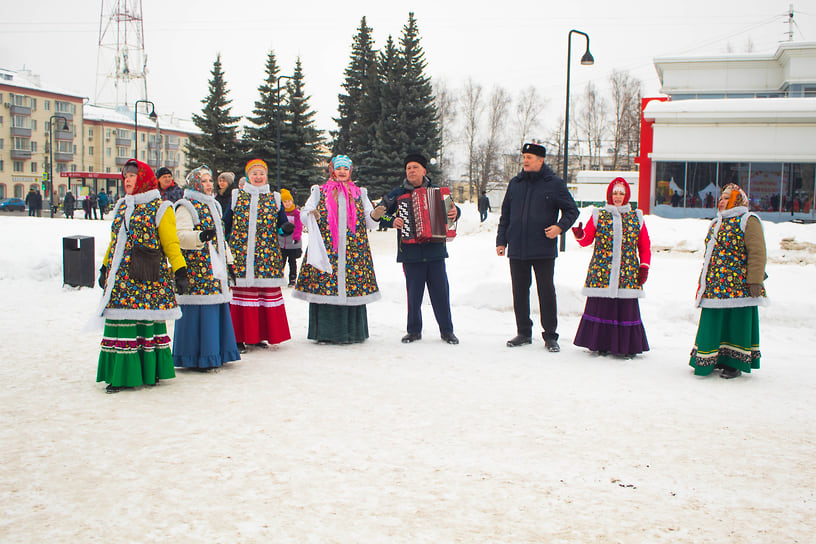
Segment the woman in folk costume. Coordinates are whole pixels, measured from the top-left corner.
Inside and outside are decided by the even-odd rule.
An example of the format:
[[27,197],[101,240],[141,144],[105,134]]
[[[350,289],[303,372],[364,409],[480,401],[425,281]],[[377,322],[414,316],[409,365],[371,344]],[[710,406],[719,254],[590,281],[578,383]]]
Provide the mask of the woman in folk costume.
[[115,393],[124,388],[156,384],[161,379],[169,379],[175,376],[166,323],[167,319],[176,319],[181,316],[175,293],[184,294],[188,285],[185,261],[180,249],[172,203],[162,200],[155,175],[147,164],[131,159],[123,167],[123,183],[126,196],[120,199],[114,207],[111,240],[100,270],[99,284],[104,290],[98,313],[105,318],[104,335],[98,365],[97,381],[107,381],[107,393]]
[[585,347],[602,355],[613,354],[630,358],[650,349],[641,318],[638,300],[644,294],[642,286],[648,277],[651,255],[649,237],[641,210],[633,210],[630,204],[630,185],[622,178],[615,178],[609,185],[607,191],[607,205],[601,209],[595,208],[585,229],[581,223],[572,229],[579,244],[584,247],[594,243],[594,251],[589,265],[583,293],[587,296],[585,309],[574,340],[575,345]]
[[370,218],[373,207],[365,189],[358,188],[351,179],[352,161],[345,155],[333,157],[329,167],[330,177],[324,185],[312,187],[310,197],[301,210],[301,217],[309,233],[309,242],[297,281],[293,296],[309,302],[308,338],[323,343],[362,343],[368,336],[366,305],[380,298],[366,229],[374,229],[379,223]]
[[711,224],[705,241],[706,247],[695,303],[701,310],[699,325],[689,364],[693,367],[695,375],[708,375],[715,369],[721,369],[720,377],[729,379],[758,368],[760,364],[758,306],[766,304],[766,295],[763,284],[765,278],[766,248],[762,225],[758,217],[748,211],[748,199],[737,184],[729,184],[723,190],[718,202],[718,214]]
[[241,360],[235,338],[230,312],[229,270],[232,266],[232,257],[227,247],[222,220],[222,210],[220,204],[216,201],[212,173],[207,166],[201,166],[188,173],[183,198],[175,203],[176,223],[180,244],[188,269],[189,288],[187,293],[177,297],[182,310],[182,317],[175,323],[173,346],[173,359],[176,366],[203,371],[212,370],[232,361]]
[[233,221],[229,244],[233,256],[236,281],[230,308],[236,338],[240,351],[245,352],[247,343],[265,347],[267,342],[275,344],[291,339],[282,293],[280,287],[288,283],[284,275],[284,263],[277,239],[278,233],[292,233],[293,225],[288,222],[278,194],[271,192],[267,180],[267,166],[264,161],[256,159],[249,162],[246,167],[247,182],[242,189],[235,189],[232,194]]

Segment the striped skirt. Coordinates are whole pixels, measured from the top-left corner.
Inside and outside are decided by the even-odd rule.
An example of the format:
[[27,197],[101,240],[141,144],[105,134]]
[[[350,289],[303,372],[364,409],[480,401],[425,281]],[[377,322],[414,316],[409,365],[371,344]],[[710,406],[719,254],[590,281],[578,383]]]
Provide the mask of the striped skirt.
[[103,381],[115,387],[135,387],[147,384],[155,384],[157,380],[174,378],[175,374],[167,327],[165,321],[120,320],[106,319],[98,364],[97,382]]
[[254,344],[266,341],[271,344],[278,344],[291,338],[288,322],[281,290],[279,287],[233,287],[230,305],[230,310],[236,341],[248,344]]
[[702,308],[695,344],[692,350],[689,364],[693,367],[695,375],[708,375],[716,368],[732,368],[748,373],[753,369],[758,369],[760,365],[758,306],[732,308]]

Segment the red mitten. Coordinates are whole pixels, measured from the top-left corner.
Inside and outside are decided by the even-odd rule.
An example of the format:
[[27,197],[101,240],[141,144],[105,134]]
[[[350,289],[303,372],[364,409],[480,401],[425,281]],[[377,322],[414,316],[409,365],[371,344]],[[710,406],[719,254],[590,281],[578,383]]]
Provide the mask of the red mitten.
[[571,229],[573,233],[577,240],[581,240],[584,236],[584,232],[582,224],[582,222],[579,222],[578,226],[574,227]]
[[642,285],[646,282],[648,277],[649,269],[647,266],[641,266],[639,269],[638,278],[638,282],[641,286]]

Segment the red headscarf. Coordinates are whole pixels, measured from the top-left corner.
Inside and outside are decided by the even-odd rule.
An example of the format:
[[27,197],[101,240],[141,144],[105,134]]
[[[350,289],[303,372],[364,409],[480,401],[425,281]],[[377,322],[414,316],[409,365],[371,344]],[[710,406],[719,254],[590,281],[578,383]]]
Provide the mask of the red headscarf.
[[607,203],[613,205],[612,194],[616,186],[621,185],[623,186],[625,192],[624,196],[623,205],[625,205],[629,203],[631,191],[628,182],[623,178],[619,177],[612,180],[608,186],[607,193]]
[[137,179],[135,185],[133,194],[140,194],[158,188],[158,183],[155,174],[149,165],[135,159],[129,159],[122,170],[122,177],[124,178],[126,169],[130,166],[137,166]]

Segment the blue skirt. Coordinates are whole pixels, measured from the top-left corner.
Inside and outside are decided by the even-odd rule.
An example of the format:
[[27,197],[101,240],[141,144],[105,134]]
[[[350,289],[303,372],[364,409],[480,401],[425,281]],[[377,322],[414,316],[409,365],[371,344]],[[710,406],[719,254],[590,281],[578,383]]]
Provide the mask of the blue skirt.
[[228,303],[206,305],[181,305],[182,317],[176,321],[173,345],[173,359],[175,367],[194,368],[216,368],[227,362],[240,360],[240,354],[237,347]]

